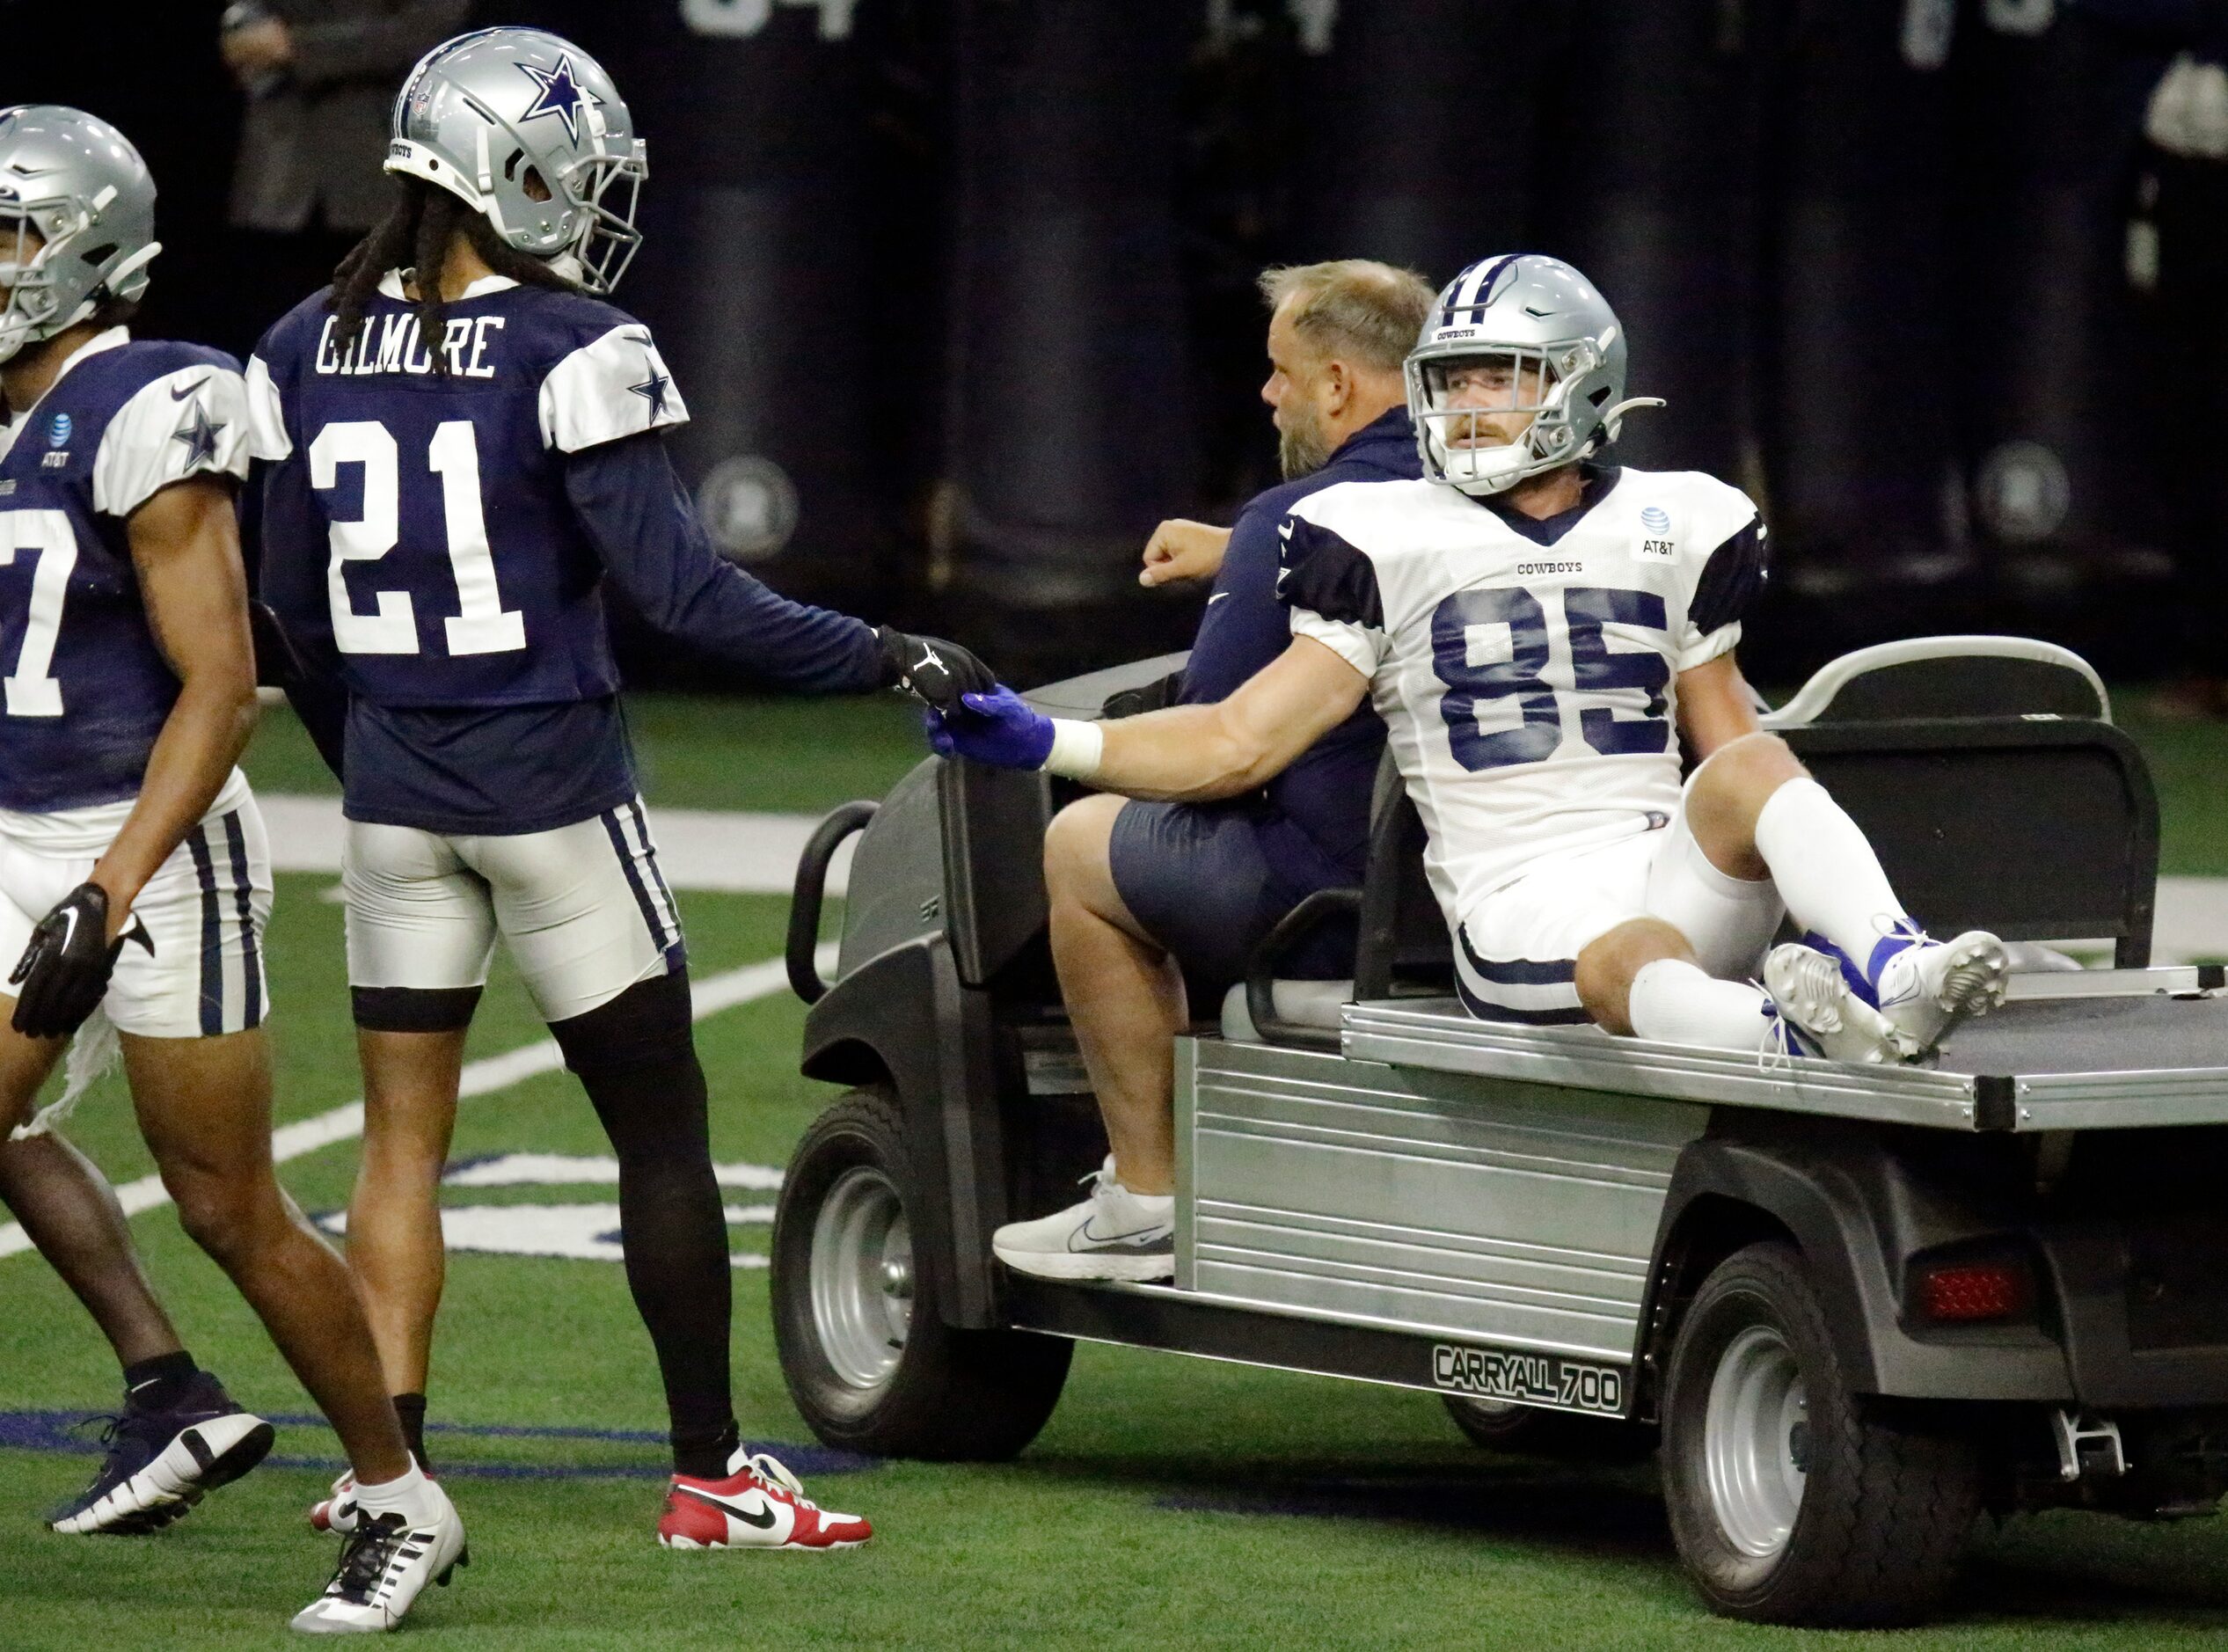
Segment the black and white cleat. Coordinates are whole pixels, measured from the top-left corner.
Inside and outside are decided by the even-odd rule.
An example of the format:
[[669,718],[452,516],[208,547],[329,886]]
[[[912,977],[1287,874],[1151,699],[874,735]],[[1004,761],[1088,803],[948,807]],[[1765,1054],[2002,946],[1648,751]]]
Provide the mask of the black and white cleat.
[[259,1463],[271,1448],[274,1433],[270,1424],[236,1405],[215,1380],[203,1374],[178,1405],[161,1410],[126,1409],[106,1429],[106,1458],[85,1491],[47,1517],[53,1531],[69,1535],[142,1533],[159,1529],[189,1511],[206,1494],[242,1477]]

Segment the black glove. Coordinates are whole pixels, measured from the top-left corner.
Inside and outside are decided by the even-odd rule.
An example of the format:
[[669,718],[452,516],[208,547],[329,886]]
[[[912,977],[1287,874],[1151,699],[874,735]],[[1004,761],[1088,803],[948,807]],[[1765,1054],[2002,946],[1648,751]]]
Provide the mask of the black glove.
[[901,689],[937,710],[946,713],[960,710],[962,694],[989,692],[997,686],[996,676],[982,661],[963,647],[945,640],[909,634],[883,625],[874,632],[884,662],[884,685]]
[[[16,1032],[33,1038],[60,1038],[73,1033],[101,1002],[124,939],[106,940],[109,898],[102,888],[89,881],[76,888],[40,921],[8,981],[20,989],[11,1020]],[[135,938],[153,952],[143,929],[135,925]]]

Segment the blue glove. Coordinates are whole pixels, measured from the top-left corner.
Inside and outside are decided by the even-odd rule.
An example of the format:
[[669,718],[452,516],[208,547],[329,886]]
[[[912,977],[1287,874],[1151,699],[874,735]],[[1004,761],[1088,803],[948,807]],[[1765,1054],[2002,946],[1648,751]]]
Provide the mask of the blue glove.
[[931,749],[944,757],[963,757],[998,767],[1032,771],[1041,769],[1053,748],[1053,720],[1030,709],[1011,689],[997,683],[990,693],[969,692],[961,696],[961,709],[946,713],[931,709],[923,714]]

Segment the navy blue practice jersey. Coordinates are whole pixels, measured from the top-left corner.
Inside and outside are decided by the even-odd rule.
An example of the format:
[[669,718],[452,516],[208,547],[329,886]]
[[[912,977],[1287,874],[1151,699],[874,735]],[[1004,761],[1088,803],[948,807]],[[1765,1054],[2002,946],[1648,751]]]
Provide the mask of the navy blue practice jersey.
[[137,794],[150,750],[180,690],[150,629],[128,540],[127,518],[159,489],[198,472],[240,478],[247,471],[245,395],[238,363],[219,351],[179,343],[132,340],[124,327],[104,331],[73,355],[42,398],[0,433],[0,808],[37,814],[120,801]]
[[[247,369],[255,457],[275,461],[264,492],[265,589],[294,634],[332,654],[351,694],[387,706],[486,706],[567,701],[610,694],[617,688],[594,550],[566,495],[566,456],[603,442],[682,423],[687,413],[646,328],[593,298],[487,277],[448,307],[441,340],[421,339],[418,315],[391,273],[354,338],[341,339],[322,293],[299,305],[266,334]],[[433,349],[446,355],[447,375],[434,371]]]
[[646,327],[609,305],[578,293],[484,277],[447,306],[438,344],[427,341],[397,274],[390,271],[354,336],[344,339],[322,293],[302,303],[266,334],[246,374],[254,456],[269,463],[262,495],[262,590],[314,671],[337,679],[348,696],[342,766],[348,818],[457,834],[538,830],[591,816],[633,794],[601,586],[610,577],[651,626],[741,672],[813,691],[858,691],[879,685],[882,670],[872,629],[852,618],[789,602],[717,555],[664,451],[661,433],[686,420],[686,410]]

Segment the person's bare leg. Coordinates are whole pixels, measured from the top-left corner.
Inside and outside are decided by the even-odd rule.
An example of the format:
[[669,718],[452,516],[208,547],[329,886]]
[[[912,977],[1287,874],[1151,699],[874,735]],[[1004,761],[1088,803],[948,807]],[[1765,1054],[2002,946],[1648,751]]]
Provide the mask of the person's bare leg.
[[0,1197],[39,1251],[90,1312],[124,1366],[182,1351],[182,1344],[145,1276],[113,1189],[96,1166],[66,1140],[48,1131],[15,1142],[8,1136],[33,1115],[36,1096],[66,1047],[61,1040],[32,1040],[14,1031],[4,1019],[10,1000],[0,997]]
[[1048,829],[1044,853],[1052,951],[1064,999],[1106,1123],[1119,1182],[1135,1194],[1165,1195],[1173,1192],[1172,1042],[1188,1022],[1182,973],[1165,951],[1147,938],[1118,895],[1110,868],[1109,844],[1114,820],[1127,800],[1099,793],[1063,808]]
[[121,1042],[140,1127],[188,1234],[223,1268],[261,1319],[274,1341],[338,1434],[360,1483],[376,1486],[408,1475],[413,1468],[385,1387],[371,1335],[351,1276],[340,1257],[312,1229],[276,1181],[271,1155],[271,1085],[267,1043],[259,1029],[206,1038],[153,1039],[125,1034]]
[[445,1250],[440,1222],[438,1189],[453,1130],[466,1032],[399,1033],[358,1030],[358,1043],[365,1084],[365,1129],[360,1167],[349,1207],[346,1256],[358,1283],[390,1393],[400,1395],[426,1393],[435,1321],[445,1282]]
[[1669,924],[1653,918],[1638,918],[1625,922],[1581,949],[1575,961],[1574,983],[1583,1007],[1595,1023],[1617,1036],[1633,1035],[1629,1001],[1633,981],[1647,964],[1667,958],[1694,964],[1697,955],[1686,938]]
[[1781,738],[1770,734],[1753,734],[1733,742],[1713,753],[1697,771],[1687,789],[1684,808],[1689,830],[1712,865],[1731,877],[1759,881],[1772,875],[1756,843],[1757,821],[1771,795],[1788,782],[1808,778],[1808,771]]

